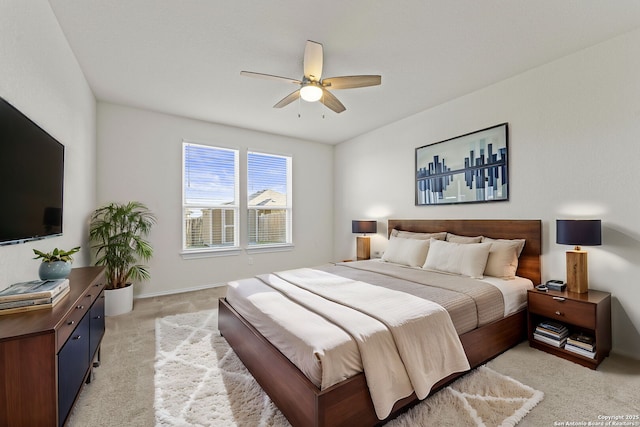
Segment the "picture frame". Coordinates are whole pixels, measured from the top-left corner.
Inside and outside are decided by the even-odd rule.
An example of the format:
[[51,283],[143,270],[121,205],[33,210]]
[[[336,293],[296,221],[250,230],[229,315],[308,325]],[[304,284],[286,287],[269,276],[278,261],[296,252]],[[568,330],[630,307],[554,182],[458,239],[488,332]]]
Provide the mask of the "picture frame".
[[508,122],[416,148],[415,153],[415,204],[418,206],[488,202],[509,200],[508,147]]

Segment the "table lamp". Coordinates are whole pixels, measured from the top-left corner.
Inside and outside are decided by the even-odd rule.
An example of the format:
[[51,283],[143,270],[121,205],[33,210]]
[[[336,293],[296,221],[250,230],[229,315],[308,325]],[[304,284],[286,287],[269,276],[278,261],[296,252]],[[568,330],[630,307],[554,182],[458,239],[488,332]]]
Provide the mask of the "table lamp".
[[567,288],[568,292],[585,293],[588,291],[588,278],[587,255],[586,251],[581,250],[580,246],[594,246],[601,245],[601,220],[556,220],[557,240],[557,244],[575,245],[574,250],[566,251]]
[[357,236],[357,260],[366,260],[370,259],[370,237],[365,235],[368,233],[377,233],[377,221],[373,220],[352,220],[352,233],[363,233],[363,236]]

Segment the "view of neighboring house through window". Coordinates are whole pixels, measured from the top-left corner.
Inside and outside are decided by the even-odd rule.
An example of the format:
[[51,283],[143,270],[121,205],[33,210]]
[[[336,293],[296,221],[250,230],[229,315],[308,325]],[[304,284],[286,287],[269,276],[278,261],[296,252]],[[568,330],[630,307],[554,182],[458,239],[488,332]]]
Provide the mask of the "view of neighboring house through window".
[[247,155],[247,162],[248,238],[249,246],[257,246],[287,244],[292,243],[291,232],[292,215],[291,178],[291,157],[268,154],[250,151]]
[[221,249],[239,247],[238,229],[239,207],[238,162],[239,154],[238,150],[206,146],[189,143],[183,143],[183,250]]

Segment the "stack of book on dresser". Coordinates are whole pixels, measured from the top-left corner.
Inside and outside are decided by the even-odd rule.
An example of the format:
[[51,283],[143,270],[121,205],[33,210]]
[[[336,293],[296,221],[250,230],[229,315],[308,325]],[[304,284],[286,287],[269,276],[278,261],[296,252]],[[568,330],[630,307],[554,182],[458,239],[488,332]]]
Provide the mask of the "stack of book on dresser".
[[568,337],[564,349],[589,358],[595,359],[596,353],[595,341],[593,337],[582,333],[574,333]]
[[556,322],[550,321],[542,321],[537,326],[533,335],[536,340],[561,348],[565,346],[569,332],[568,328],[566,326]]
[[14,284],[5,289],[0,291],[0,315],[10,314],[54,307],[60,301],[69,293],[69,279],[59,279],[57,280],[37,280],[26,282],[22,282]]

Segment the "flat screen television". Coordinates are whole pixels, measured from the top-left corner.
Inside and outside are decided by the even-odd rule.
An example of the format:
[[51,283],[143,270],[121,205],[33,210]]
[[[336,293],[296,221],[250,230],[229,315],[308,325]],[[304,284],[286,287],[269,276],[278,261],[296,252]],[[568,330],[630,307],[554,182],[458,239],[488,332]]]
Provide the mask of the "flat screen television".
[[5,100],[0,97],[0,245],[15,244],[55,236],[62,235],[64,172],[64,146]]

